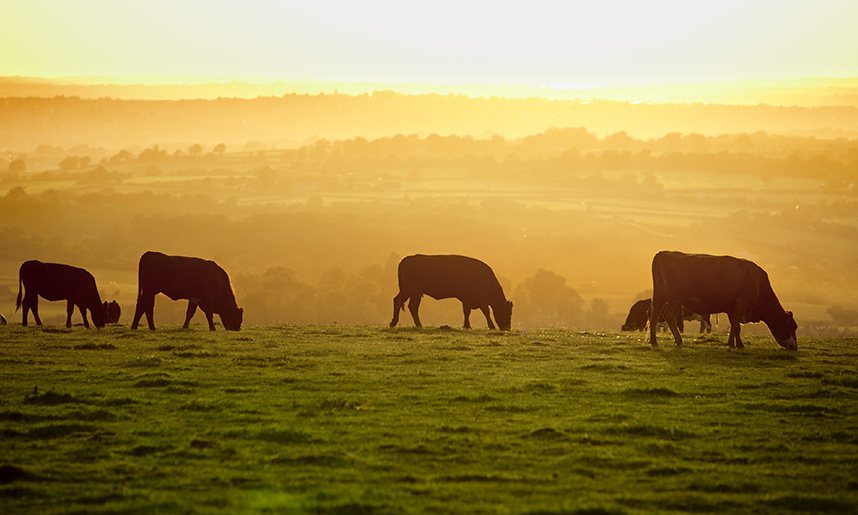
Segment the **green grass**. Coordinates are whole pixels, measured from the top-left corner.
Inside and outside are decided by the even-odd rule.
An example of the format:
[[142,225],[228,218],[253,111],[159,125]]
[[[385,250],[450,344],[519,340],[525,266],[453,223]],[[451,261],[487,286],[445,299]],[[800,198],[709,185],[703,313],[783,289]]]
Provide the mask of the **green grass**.
[[403,513],[593,514],[680,513],[858,513],[858,345],[850,339],[802,339],[799,352],[781,351],[771,337],[749,336],[745,350],[727,350],[725,335],[686,335],[686,346],[678,350],[665,338],[660,349],[650,349],[642,335],[554,330],[505,333],[477,330],[302,325],[250,327],[237,333],[164,327],[155,332],[112,326],[99,330],[7,326],[0,331],[0,513],[87,513],[330,513],[334,514]]

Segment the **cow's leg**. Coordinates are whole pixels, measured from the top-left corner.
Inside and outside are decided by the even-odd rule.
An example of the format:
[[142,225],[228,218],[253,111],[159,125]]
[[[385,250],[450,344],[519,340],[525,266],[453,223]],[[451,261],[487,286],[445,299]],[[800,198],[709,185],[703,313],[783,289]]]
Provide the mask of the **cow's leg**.
[[81,314],[83,319],[84,327],[89,330],[89,324],[86,309],[86,307],[82,305],[78,305],[78,308]]
[[495,327],[490,315],[490,313],[488,305],[479,308],[483,313],[486,318],[489,329],[494,330],[495,330]]
[[215,327],[213,319],[213,312],[211,312],[203,310],[204,313],[207,319],[208,324],[211,331],[215,331]]
[[680,307],[680,312],[677,316],[676,318],[678,331],[681,333],[684,333],[684,320],[682,316],[681,311],[682,310]]
[[154,295],[150,296],[141,294],[138,298],[137,301],[134,318],[132,322],[131,329],[137,329],[140,320],[144,314],[146,315],[150,331],[151,330],[155,330],[153,314],[155,300]]
[[30,308],[37,326],[43,325],[38,312],[38,297],[33,295],[33,299],[30,305]]
[[709,320],[709,315],[699,315],[698,317],[700,321],[700,327],[699,334],[707,333],[711,333],[711,323]]
[[[24,327],[28,326],[28,315],[30,310],[33,310],[34,317],[38,312],[34,308],[31,296],[25,293],[22,303],[23,310],[22,319],[22,326]],[[38,300],[36,297],[36,304]]]
[[151,303],[147,306],[146,313],[147,320],[148,324],[150,330],[155,330],[154,317],[154,306],[155,300],[153,295]]
[[462,304],[463,308],[464,322],[464,326],[462,326],[466,329],[470,329],[471,328],[469,319],[471,310],[471,308],[467,307],[467,305],[463,302]]
[[654,295],[652,301],[649,313],[650,339],[650,342],[653,347],[658,347],[657,339],[658,321],[664,307],[666,301],[665,300]]
[[143,297],[138,296],[134,315],[131,326],[130,326],[132,330],[136,330],[138,328],[139,322],[145,310]]
[[71,329],[72,325],[71,320],[74,309],[75,306],[71,300],[67,300],[67,316],[66,327]]
[[416,327],[423,327],[420,321],[418,312],[420,303],[423,295],[415,295],[410,298],[408,304],[408,308],[412,316],[414,323]]
[[740,333],[741,326],[740,321],[740,317],[731,313],[728,316],[731,325],[728,340],[728,347],[744,348],[744,346],[741,340]]
[[[195,313],[197,308],[197,304],[190,300],[186,312],[186,318],[183,325],[183,328],[186,329],[189,327],[189,323]],[[206,312],[207,319],[208,317],[210,325],[212,324],[211,320],[211,316]]]
[[682,339],[680,331],[678,327],[678,321],[681,320],[681,311],[682,307],[681,304],[668,302],[665,310],[664,317],[670,330],[674,337],[677,346],[682,346]]
[[154,309],[155,299],[153,295],[150,303],[147,304],[145,312],[148,324],[150,330],[155,330],[154,317]]
[[389,327],[394,327],[398,324],[400,311],[404,309],[405,302],[408,297],[404,293],[400,291],[393,299],[393,317]]

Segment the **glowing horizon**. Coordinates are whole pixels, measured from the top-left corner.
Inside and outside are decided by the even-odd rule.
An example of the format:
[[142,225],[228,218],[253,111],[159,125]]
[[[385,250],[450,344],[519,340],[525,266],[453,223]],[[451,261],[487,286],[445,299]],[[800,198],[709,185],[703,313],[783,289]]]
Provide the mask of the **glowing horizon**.
[[654,1],[650,2],[608,1],[501,3],[440,1],[427,8],[423,5],[390,1],[273,3],[260,1],[211,3],[198,0],[171,2],[164,0],[116,2],[107,1],[9,0],[0,5],[0,76],[63,77],[104,77],[119,81],[126,77],[182,78],[183,82],[215,77],[237,80],[347,82],[457,84],[522,84],[547,87],[618,86],[695,82],[798,79],[812,77],[858,77],[858,38],[852,26],[858,15],[858,2],[838,0],[805,1],[729,0],[718,2]]

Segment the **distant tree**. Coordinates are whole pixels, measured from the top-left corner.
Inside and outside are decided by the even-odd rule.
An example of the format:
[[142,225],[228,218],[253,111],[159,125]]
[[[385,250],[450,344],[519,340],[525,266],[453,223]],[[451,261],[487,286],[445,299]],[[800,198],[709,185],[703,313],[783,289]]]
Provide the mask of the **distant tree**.
[[166,150],[160,150],[157,145],[153,147],[145,149],[138,155],[137,160],[139,162],[155,162],[164,161],[168,159],[168,155]]
[[70,170],[77,169],[79,166],[80,157],[76,156],[68,156],[61,161],[60,160],[59,167],[60,170]]
[[539,269],[534,276],[526,278],[524,282],[516,288],[513,298],[525,301],[516,303],[516,307],[521,306],[518,313],[524,323],[528,325],[549,327],[556,326],[570,326],[574,323],[574,319],[581,316],[583,302],[579,294],[572,288],[566,286],[566,279],[551,271]]
[[219,143],[214,147],[213,152],[218,155],[222,157],[226,150],[226,145],[223,143]]
[[109,164],[117,164],[122,162],[131,160],[133,158],[133,154],[127,150],[123,149],[109,159]]
[[197,157],[202,153],[203,149],[203,147],[199,144],[195,144],[190,147],[189,146],[188,153],[192,156]]
[[827,312],[837,324],[847,326],[853,326],[858,325],[858,311],[844,308],[838,304],[828,308]]
[[628,149],[634,144],[635,140],[624,131],[619,131],[605,137],[605,144],[608,148],[617,149]]
[[594,318],[603,318],[607,316],[609,312],[609,307],[606,301],[598,297],[594,297],[591,302],[590,312],[590,316]]
[[8,171],[13,173],[22,172],[26,172],[26,162],[22,159],[18,159],[10,162]]
[[24,186],[15,186],[10,189],[7,193],[5,198],[9,200],[15,200],[23,198],[27,196]]

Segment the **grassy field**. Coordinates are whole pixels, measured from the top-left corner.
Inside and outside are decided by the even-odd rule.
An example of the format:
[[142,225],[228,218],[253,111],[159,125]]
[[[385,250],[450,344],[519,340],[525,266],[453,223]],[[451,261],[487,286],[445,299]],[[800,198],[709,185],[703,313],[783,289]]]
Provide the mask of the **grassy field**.
[[749,336],[746,350],[728,351],[724,335],[686,335],[686,346],[678,350],[665,336],[661,348],[651,349],[641,333],[584,333],[561,330],[500,332],[438,328],[287,325],[249,327],[237,333],[162,326],[156,333],[115,325],[98,331],[50,326],[24,328],[12,324],[0,327],[0,513],[336,513],[511,513],[549,514],[650,513],[858,513],[858,352],[854,339],[801,339],[799,352],[782,351],[770,336]]

